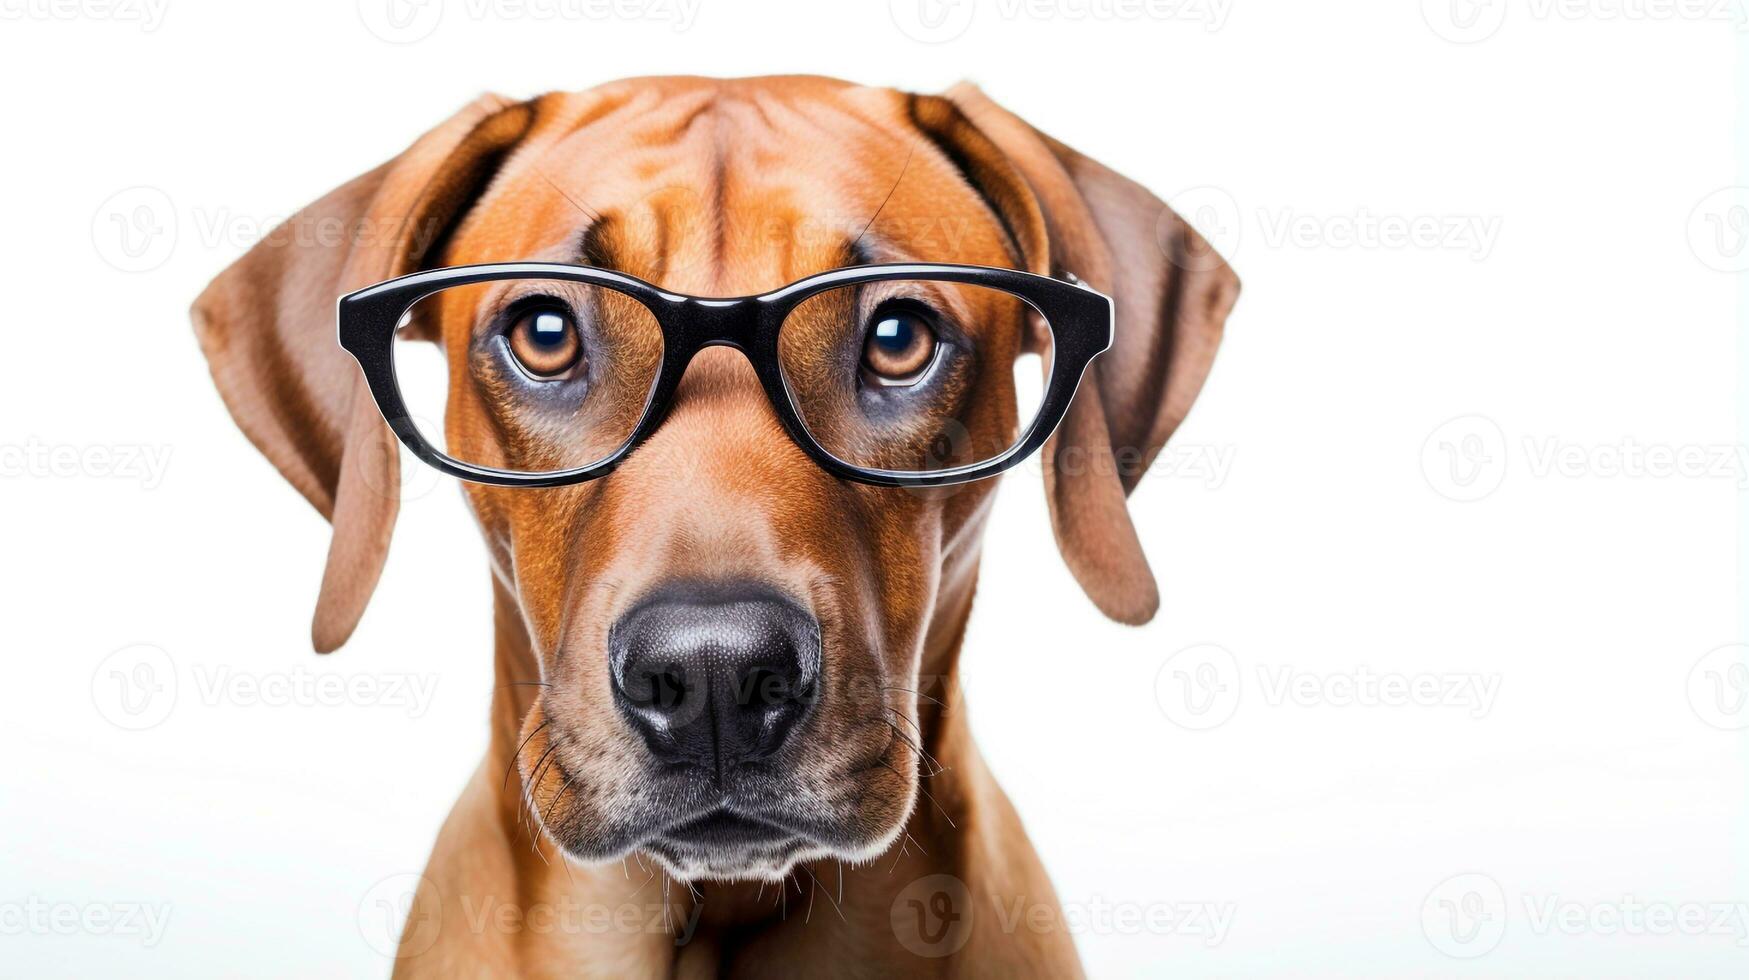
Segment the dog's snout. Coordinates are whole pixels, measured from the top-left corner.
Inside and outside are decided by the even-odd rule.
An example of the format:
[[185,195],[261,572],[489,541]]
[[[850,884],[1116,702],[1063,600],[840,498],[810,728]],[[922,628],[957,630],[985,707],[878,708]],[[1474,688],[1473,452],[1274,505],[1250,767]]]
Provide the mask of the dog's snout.
[[643,601],[614,624],[609,635],[609,652],[615,699],[654,753],[665,761],[699,765],[719,775],[737,765],[773,755],[807,715],[817,692],[820,657],[819,627],[815,619],[791,600],[762,589],[685,587],[666,590]]

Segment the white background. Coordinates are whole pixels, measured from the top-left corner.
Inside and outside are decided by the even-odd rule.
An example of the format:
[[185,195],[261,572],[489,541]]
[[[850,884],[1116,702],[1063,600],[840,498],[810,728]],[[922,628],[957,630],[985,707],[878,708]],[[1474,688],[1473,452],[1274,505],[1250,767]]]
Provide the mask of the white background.
[[[1088,913],[1078,943],[1092,975],[1745,976],[1749,959],[1743,675],[1739,605],[1739,312],[1749,224],[1743,173],[1737,8],[1632,1],[1322,4],[1249,0],[1191,5],[978,0],[879,3],[697,3],[688,23],[657,2],[630,20],[590,9],[431,0],[397,31],[384,1],[278,5],[169,0],[165,8],[0,0],[5,355],[0,356],[0,597],[7,678],[0,686],[0,971],[13,975],[386,975],[371,888],[422,866],[437,827],[484,748],[491,644],[483,550],[454,486],[406,460],[407,493],[389,566],[362,628],[344,651],[319,659],[306,643],[328,528],[236,431],[213,389],[184,314],[201,287],[277,219],[387,157],[484,89],[520,96],[641,74],[812,71],[929,92],[966,77],[1043,129],[1174,199],[1228,253],[1246,288],[1206,391],[1177,440],[1179,472],[1150,475],[1131,503],[1165,593],[1162,615],[1140,630],[1102,622],[1055,557],[1035,465],[1010,476],[988,536],[980,599],[964,654],[973,726],[1069,906]],[[329,674],[432,691],[269,705],[246,690]],[[1440,685],[1442,697],[1405,704],[1354,703],[1345,685],[1379,675]],[[57,924],[44,907],[94,917],[150,908],[163,928]],[[1186,916],[1167,929],[1120,930],[1102,908]],[[1680,473],[1618,472],[1648,450],[1700,462]]]

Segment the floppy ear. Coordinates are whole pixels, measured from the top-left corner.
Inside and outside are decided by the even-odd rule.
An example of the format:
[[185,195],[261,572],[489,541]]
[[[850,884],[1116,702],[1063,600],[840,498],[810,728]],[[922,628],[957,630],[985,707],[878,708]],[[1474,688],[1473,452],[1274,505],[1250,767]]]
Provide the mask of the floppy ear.
[[336,300],[340,294],[416,270],[434,255],[505,154],[521,139],[533,119],[531,106],[485,95],[422,137],[400,156],[343,186],[293,216],[220,274],[195,302],[191,311],[196,333],[220,393],[239,427],[295,488],[333,524],[333,535],[312,624],[312,644],[321,653],[341,646],[355,629],[383,568],[398,507],[398,454],[394,437],[381,418],[357,368],[337,343]]
[[[1159,607],[1158,588],[1127,511],[1126,498],[1188,412],[1210,369],[1226,318],[1237,298],[1240,281],[1225,261],[1188,224],[1145,188],[1036,130],[969,84],[960,84],[944,96],[977,136],[957,135],[961,168],[978,184],[1015,234],[1032,270],[1047,274],[1070,271],[1114,299],[1114,346],[1093,363],[1066,418],[1045,450],[1046,491],[1056,538],[1069,568],[1099,608],[1112,619],[1136,625],[1150,620]],[[1001,183],[1000,164],[983,159],[991,144],[1030,192],[1030,202],[1014,191],[992,192],[987,181]],[[1046,245],[1028,244],[1025,227],[1042,220]]]

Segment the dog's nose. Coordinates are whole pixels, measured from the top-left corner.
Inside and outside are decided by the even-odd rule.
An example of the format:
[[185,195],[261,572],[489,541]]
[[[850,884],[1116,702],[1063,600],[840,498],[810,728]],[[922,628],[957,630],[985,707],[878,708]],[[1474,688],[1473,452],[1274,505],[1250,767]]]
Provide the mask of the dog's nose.
[[768,591],[750,588],[703,588],[691,586],[661,592],[640,603],[611,627],[608,645],[615,699],[659,759],[702,766],[720,776],[733,766],[772,755],[806,716],[816,697],[820,657],[818,621],[796,604]]

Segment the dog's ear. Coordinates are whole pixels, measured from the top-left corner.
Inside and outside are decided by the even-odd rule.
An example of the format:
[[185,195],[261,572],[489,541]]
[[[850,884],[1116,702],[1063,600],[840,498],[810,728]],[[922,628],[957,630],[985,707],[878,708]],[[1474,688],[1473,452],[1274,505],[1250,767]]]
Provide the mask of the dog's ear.
[[1117,621],[1138,625],[1151,619],[1159,605],[1158,589],[1127,510],[1126,497],[1186,415],[1210,369],[1228,315],[1239,294],[1239,278],[1203,238],[1147,189],[1032,128],[971,85],[961,84],[939,99],[914,99],[912,112],[924,130],[949,147],[963,173],[983,192],[1016,239],[1030,269],[1045,275],[1070,271],[1115,300],[1114,346],[1094,363],[1062,425],[1044,451],[1047,496],[1058,545],[1076,579],[1103,612]]
[[334,527],[312,627],[313,644],[320,653],[335,650],[352,634],[381,573],[399,504],[398,450],[357,369],[337,343],[336,300],[343,293],[419,269],[432,258],[505,155],[520,141],[532,122],[532,106],[486,95],[426,134],[398,157],[337,189],[292,217],[217,277],[192,305],[194,328],[222,398],[246,436]]

